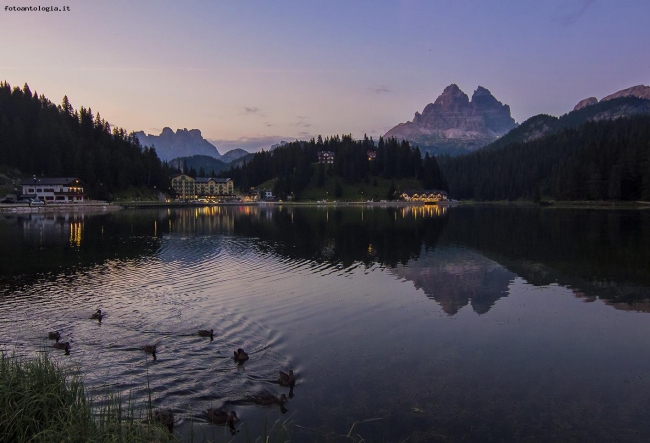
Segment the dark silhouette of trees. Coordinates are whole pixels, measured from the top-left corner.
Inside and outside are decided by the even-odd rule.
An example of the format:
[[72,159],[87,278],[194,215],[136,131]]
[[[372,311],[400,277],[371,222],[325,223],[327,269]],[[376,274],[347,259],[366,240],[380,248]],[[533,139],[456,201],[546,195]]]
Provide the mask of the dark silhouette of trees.
[[[408,141],[399,141],[393,138],[387,139],[380,138],[376,144],[373,139],[366,136],[360,140],[353,139],[351,135],[335,136],[287,143],[270,151],[263,151],[254,155],[249,161],[221,173],[221,177],[231,177],[244,191],[275,178],[274,193],[280,198],[293,193],[296,198],[300,198],[300,194],[309,185],[314,174],[316,187],[324,186],[327,175],[335,175],[341,190],[342,197],[342,185],[338,181],[346,184],[367,183],[377,183],[377,177],[388,179],[420,179],[423,188],[449,190],[435,158],[426,156],[423,161],[419,147],[412,147]],[[320,151],[334,153],[334,161],[332,165],[317,164]]]
[[63,97],[61,105],[56,105],[43,96],[31,91],[26,83],[22,89],[17,87],[11,88],[7,82],[0,82],[0,163],[21,170],[24,174],[53,177],[77,176],[85,183],[87,191],[92,198],[110,198],[113,193],[132,187],[147,187],[165,190],[169,188],[169,177],[172,172],[166,164],[160,161],[154,148],[142,147],[133,133],[128,134],[124,129],[110,126],[97,112],[94,116],[90,108],[73,109],[67,96]]
[[555,134],[527,142],[513,142],[502,147],[481,150],[456,158],[440,157],[440,167],[444,175],[449,181],[450,194],[457,198],[481,200],[539,200],[545,198],[564,200],[638,200],[650,198],[650,115],[641,115],[633,117],[606,121],[589,122],[573,128],[567,128]]

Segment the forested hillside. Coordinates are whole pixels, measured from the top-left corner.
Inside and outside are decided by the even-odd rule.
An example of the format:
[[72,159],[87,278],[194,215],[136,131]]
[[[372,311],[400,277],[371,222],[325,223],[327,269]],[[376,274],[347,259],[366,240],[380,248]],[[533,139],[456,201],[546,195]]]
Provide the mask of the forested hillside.
[[112,194],[133,187],[145,187],[165,190],[169,189],[169,177],[172,172],[158,157],[155,150],[141,147],[137,138],[121,128],[111,127],[99,114],[93,115],[90,108],[73,109],[66,95],[60,105],[56,105],[42,95],[33,94],[27,84],[21,89],[2,82],[0,86],[0,164],[21,170],[22,174],[53,177],[76,176],[83,181],[90,196],[96,198],[111,198]]
[[635,117],[586,123],[574,128],[566,128],[555,134],[527,142],[515,142],[502,147],[481,150],[461,157],[451,158],[440,158],[440,166],[449,183],[450,193],[454,198],[484,200],[513,200],[520,199],[539,200],[543,198],[562,200],[650,200],[650,115],[640,115]]
[[[237,186],[246,191],[250,188],[275,178],[274,193],[279,196],[293,194],[300,199],[300,194],[310,183],[314,174],[316,186],[323,186],[326,174],[335,176],[346,183],[357,183],[377,177],[390,180],[397,179],[413,178],[420,181],[423,188],[447,190],[447,185],[435,158],[426,154],[423,160],[419,149],[410,145],[408,141],[399,142],[393,138],[386,139],[380,138],[375,146],[373,139],[354,140],[350,135],[335,136],[322,139],[320,135],[317,139],[287,143],[271,151],[263,151],[254,155],[251,160],[222,173],[221,176],[233,178]],[[320,164],[313,168],[313,164],[318,162],[318,154],[322,151],[334,153],[334,162],[330,165]],[[375,153],[375,159],[369,160],[369,152]]]

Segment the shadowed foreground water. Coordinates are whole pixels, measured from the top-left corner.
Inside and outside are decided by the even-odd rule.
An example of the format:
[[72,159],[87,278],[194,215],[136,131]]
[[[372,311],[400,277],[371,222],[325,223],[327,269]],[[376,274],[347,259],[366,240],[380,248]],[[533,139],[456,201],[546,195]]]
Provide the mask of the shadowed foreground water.
[[[346,435],[367,441],[647,441],[650,437],[647,413],[650,408],[650,302],[650,216],[644,212],[488,207],[462,208],[303,208],[216,207],[192,209],[122,211],[118,213],[0,216],[0,350],[30,356],[43,351],[79,372],[100,405],[105,395],[119,393],[143,405],[150,387],[154,406],[172,409],[177,419],[176,431],[197,441],[250,441],[278,420],[290,428],[293,441],[351,441]],[[289,394],[289,389],[275,384],[279,370],[293,369],[299,378],[286,412],[251,404],[249,396],[261,390]],[[204,410],[220,406],[238,413],[240,433],[232,437],[225,428],[208,424]],[[69,356],[54,348],[46,332],[56,330],[73,346]],[[249,352],[250,360],[238,366],[231,357],[239,346]],[[157,343],[156,361],[140,347]],[[101,323],[88,317],[99,307],[106,314]],[[199,329],[214,329],[214,340],[196,335]]]

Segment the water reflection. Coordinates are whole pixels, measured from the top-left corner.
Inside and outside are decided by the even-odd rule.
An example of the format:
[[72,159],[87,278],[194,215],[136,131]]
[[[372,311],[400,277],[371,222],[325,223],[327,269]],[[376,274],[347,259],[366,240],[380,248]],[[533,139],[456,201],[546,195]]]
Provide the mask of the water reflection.
[[417,289],[421,289],[429,297],[437,302],[448,315],[454,315],[462,308],[469,304],[477,314],[486,314],[499,299],[508,295],[510,284],[514,281],[516,274],[506,269],[499,264],[474,251],[456,247],[444,247],[424,255],[418,260],[410,262],[408,266],[397,266],[392,272],[399,277],[412,282]]
[[[650,433],[645,416],[650,378],[647,374],[650,326],[644,313],[612,309],[608,304],[639,312],[647,307],[650,221],[645,213],[572,212],[517,208],[290,207],[239,207],[136,210],[97,215],[74,214],[0,217],[0,350],[26,356],[43,351],[83,372],[88,389],[147,399],[149,386],[153,407],[171,410],[181,421],[178,432],[195,432],[195,441],[219,440],[204,413],[211,408],[234,410],[251,432],[225,437],[239,442],[261,434],[263,425],[288,417],[302,427],[295,431],[296,441],[332,441],[354,428],[366,441],[647,441]],[[278,408],[261,408],[246,400],[258,392],[288,393],[278,385],[278,371],[295,370],[298,380],[285,417]],[[71,345],[70,356],[53,351],[46,332],[57,330]],[[241,346],[251,357],[242,365],[235,364],[232,352]],[[157,344],[155,361],[142,350],[147,344]],[[214,341],[200,337],[196,331],[214,329]],[[105,314],[101,322],[88,318],[98,308]]]
[[[478,314],[486,313],[500,297],[507,296],[509,284],[516,275],[537,286],[556,284],[572,288],[577,296],[585,299],[600,298],[618,308],[649,311],[646,288],[650,285],[650,216],[646,212],[630,211],[552,210],[535,208],[407,206],[403,207],[379,206],[337,207],[321,206],[314,208],[267,205],[263,206],[209,207],[123,211],[115,214],[87,215],[82,213],[5,215],[0,217],[0,278],[83,268],[115,260],[130,260],[155,256],[164,261],[200,262],[206,257],[190,253],[195,244],[185,240],[230,235],[247,241],[227,243],[241,254],[251,248],[262,256],[271,254],[298,263],[312,263],[319,269],[346,270],[358,266],[388,268],[396,275],[411,282],[439,304],[450,316],[469,303]],[[220,245],[208,254],[218,258]]]

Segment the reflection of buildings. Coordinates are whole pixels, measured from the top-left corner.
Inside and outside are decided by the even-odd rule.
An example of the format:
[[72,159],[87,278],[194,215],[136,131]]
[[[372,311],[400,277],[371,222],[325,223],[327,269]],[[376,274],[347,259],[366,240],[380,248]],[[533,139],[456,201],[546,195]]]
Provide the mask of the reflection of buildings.
[[69,243],[70,246],[77,247],[81,244],[82,238],[82,229],[84,218],[84,213],[30,213],[28,214],[7,217],[6,219],[20,227],[22,231],[24,239],[31,243],[42,245],[47,244],[57,244],[63,241]]
[[476,252],[459,248],[436,249],[432,254],[422,254],[418,260],[409,262],[407,267],[400,266],[390,271],[401,278],[412,281],[416,289],[422,289],[425,294],[436,301],[448,315],[454,315],[463,307],[470,304],[475,312],[479,314],[487,313],[497,300],[508,295],[509,287],[516,275],[497,263]]
[[[170,215],[169,222],[169,232],[205,235],[220,233],[232,233],[234,229],[235,212],[232,208],[220,206],[203,206],[190,209],[177,210],[173,211],[168,209],[166,212]],[[237,208],[248,210],[250,206],[237,207]]]

